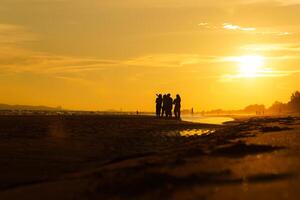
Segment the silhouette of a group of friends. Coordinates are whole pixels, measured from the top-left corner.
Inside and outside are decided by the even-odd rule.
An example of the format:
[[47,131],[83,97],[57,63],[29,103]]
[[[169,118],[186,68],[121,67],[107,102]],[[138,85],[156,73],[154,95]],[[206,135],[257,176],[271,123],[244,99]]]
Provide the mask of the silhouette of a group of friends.
[[172,99],[171,94],[167,94],[161,95],[163,94],[157,94],[156,103],[156,115],[157,117],[161,117],[172,118],[172,114],[173,106],[174,104],[174,111],[175,119],[181,119],[180,115],[181,113],[181,98],[179,94],[177,94],[175,99],[173,101],[173,97]]

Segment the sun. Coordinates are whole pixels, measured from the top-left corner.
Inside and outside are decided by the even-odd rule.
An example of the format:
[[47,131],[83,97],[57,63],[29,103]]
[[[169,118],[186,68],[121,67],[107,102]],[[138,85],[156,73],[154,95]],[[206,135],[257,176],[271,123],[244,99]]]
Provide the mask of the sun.
[[258,74],[260,70],[260,68],[264,66],[264,58],[263,56],[255,55],[248,55],[246,56],[242,56],[238,58],[238,62],[239,66],[240,75],[244,77],[256,77]]

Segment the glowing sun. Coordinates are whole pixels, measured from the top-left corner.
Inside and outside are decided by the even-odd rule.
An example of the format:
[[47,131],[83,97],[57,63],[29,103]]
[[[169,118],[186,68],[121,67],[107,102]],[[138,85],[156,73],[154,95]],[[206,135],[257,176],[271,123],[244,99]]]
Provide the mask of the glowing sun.
[[240,75],[246,77],[256,77],[258,74],[260,70],[260,68],[264,66],[264,57],[256,55],[252,56],[242,56],[238,58],[238,62],[239,66]]

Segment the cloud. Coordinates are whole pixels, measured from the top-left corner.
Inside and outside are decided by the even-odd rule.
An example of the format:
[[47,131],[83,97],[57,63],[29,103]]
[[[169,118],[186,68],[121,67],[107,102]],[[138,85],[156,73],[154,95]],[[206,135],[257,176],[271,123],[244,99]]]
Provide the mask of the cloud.
[[[290,59],[290,57],[279,57],[273,56],[275,57],[259,56],[246,56],[246,58],[250,58],[252,57],[257,59],[261,59],[263,61],[257,60],[249,60],[249,63],[247,59],[243,61],[244,56],[227,56],[229,57],[224,57],[218,58],[219,62],[230,63],[234,63],[240,66],[240,70],[235,73],[230,73],[222,75],[221,76],[221,81],[228,81],[236,79],[262,78],[266,78],[283,77],[292,75],[300,72],[300,70],[277,70],[270,68],[264,67],[264,62],[266,62],[269,60]],[[246,65],[246,72],[243,65]],[[248,67],[252,67],[249,69],[248,71]]]
[[[203,66],[208,64],[219,63],[219,64],[226,63],[238,63],[240,56],[202,56],[198,54],[155,54],[120,60],[112,60],[82,57],[62,56],[48,54],[44,53],[25,51],[16,52],[2,56],[3,55],[0,48],[0,70],[3,72],[17,73],[28,72],[52,75],[62,79],[68,80],[72,79],[72,76],[76,77],[84,72],[92,72],[101,71],[109,69],[118,69],[126,67],[161,68],[178,68],[186,66]],[[263,69],[257,75],[257,77],[274,77],[291,75],[289,74],[295,71],[278,71]],[[278,56],[271,57],[263,57],[267,60],[290,59],[294,59],[297,57],[287,56],[278,57]],[[228,74],[222,77],[233,79],[236,78],[241,78],[242,76],[238,74]]]
[[221,24],[212,24],[208,22],[202,22],[198,24],[202,29],[224,31],[237,31],[251,34],[264,35],[284,36],[288,36],[293,34],[293,33],[286,31],[273,30],[269,28],[260,28],[245,26],[238,25],[233,23],[226,23],[228,22]]
[[259,51],[263,52],[264,51],[287,51],[296,52],[300,52],[300,43],[298,42],[294,42],[296,43],[280,43],[262,44],[251,44],[243,46],[242,49],[254,51],[260,52]]
[[34,34],[27,31],[24,27],[15,25],[7,24],[0,24],[0,42],[1,46],[6,45],[15,45],[26,42],[32,41],[36,41],[37,39],[37,38]]
[[119,61],[102,59],[86,58],[67,56],[54,55],[46,53],[33,51],[26,48],[24,44],[37,41],[38,37],[34,34],[26,30],[26,28],[21,26],[9,24],[0,24],[0,69],[1,73],[17,73],[22,72],[45,73],[49,74],[64,73],[75,73],[85,71],[101,70],[104,67],[108,67],[119,64],[121,63]]
[[240,60],[244,58],[242,57],[257,57],[262,59],[263,61],[264,62],[278,60],[284,60],[295,59],[299,59],[300,57],[300,56],[294,55],[288,56],[290,55],[274,56],[270,56],[252,55],[246,55],[242,56],[224,56],[216,57],[216,62],[221,63],[238,63],[242,61]]
[[248,31],[255,31],[256,29],[257,28],[249,27],[242,27],[238,25],[236,25],[229,23],[224,23],[223,26],[224,29],[233,30]]
[[261,69],[263,70],[259,70],[252,76],[248,76],[244,74],[239,73],[233,74],[225,74],[221,76],[221,81],[229,81],[237,79],[241,79],[262,78],[267,78],[282,77],[289,76],[300,72],[300,70],[281,70],[265,69]]
[[[24,44],[38,40],[38,37],[30,32],[24,27],[16,25],[4,24],[0,24],[0,69],[1,73],[20,73],[25,72],[45,74],[53,76],[64,80],[77,81],[81,81],[81,74],[90,73],[111,69],[118,69],[126,67],[162,68],[178,68],[186,66],[202,66],[206,64],[228,62],[225,57],[213,56],[204,56],[197,54],[153,54],[136,57],[120,60],[114,59],[114,60],[84,57],[76,57],[64,55],[57,55],[44,52],[38,52],[27,49],[22,45]],[[247,26],[243,26],[231,23],[226,23],[215,25],[203,21],[199,26],[208,29],[219,29],[225,31],[258,32],[257,28]],[[266,71],[260,74],[260,76],[270,77],[287,75],[286,74],[277,72],[272,74]],[[281,49],[285,48],[295,50],[300,47],[300,46],[280,46]],[[229,75],[226,77],[238,77],[238,75]],[[254,48],[253,46],[243,47],[246,48]],[[274,47],[275,50],[278,46]]]
[[155,67],[180,67],[186,65],[195,65],[197,64],[211,62],[215,60],[215,56],[201,56],[197,54],[155,54],[157,55],[152,55],[139,57],[123,61],[122,64],[128,66],[134,66]]
[[116,66],[119,62],[110,60],[106,60],[89,58],[79,58],[64,56],[48,55],[44,55],[40,53],[34,53],[31,55],[27,53],[22,55],[16,55],[9,57],[0,57],[0,69],[16,73],[21,72],[48,73],[46,74],[69,73],[74,73],[86,71],[94,71],[103,69],[105,67]]
[[217,61],[215,56],[202,56],[195,54],[157,54],[126,59],[120,60],[112,60],[92,58],[81,57],[63,56],[53,55],[45,53],[35,52],[17,49],[18,51],[14,48],[8,52],[5,48],[6,53],[4,57],[0,48],[0,70],[12,73],[29,72],[36,73],[57,75],[66,74],[77,74],[83,72],[96,71],[114,68],[134,67],[155,68],[176,68],[191,65],[198,65],[202,63],[218,62]]
[[[83,79],[79,76],[84,72],[94,72],[109,69],[119,69],[125,67],[163,68],[177,68],[187,66],[200,66],[204,64],[234,62],[234,57],[209,56],[202,56],[198,54],[154,54],[120,60],[113,60],[93,58],[65,56],[33,51],[23,48],[21,44],[34,41],[38,38],[29,32],[24,28],[19,26],[4,24],[0,24],[0,69],[1,73],[18,73],[27,72],[45,74],[53,76],[64,80],[71,81],[83,82]],[[252,45],[244,46],[245,49],[276,50],[287,50],[300,51],[300,44],[275,44],[267,46],[258,46]],[[213,26],[205,22],[203,22],[198,25],[207,28],[215,28],[232,31],[254,32],[258,29],[249,27],[245,27],[229,23],[225,23],[220,26]],[[294,71],[269,71],[265,70],[260,72],[256,77],[270,77],[287,76]],[[241,78],[241,75],[237,74],[229,74],[222,77],[228,79],[234,79]],[[269,59],[276,59],[274,58],[266,58]]]
[[19,73],[26,72],[46,74],[50,74],[54,76],[63,77],[67,74],[78,74],[82,72],[97,71],[115,67],[115,68],[122,67],[153,67],[157,68],[172,67],[180,67],[186,65],[193,65],[205,62],[210,62],[215,58],[211,57],[205,57],[194,54],[159,54],[149,55],[119,60],[100,59],[96,58],[82,57],[77,57],[51,54],[44,52],[33,51],[26,48],[24,44],[37,41],[38,37],[30,32],[25,27],[9,24],[0,24],[0,69],[1,73]]

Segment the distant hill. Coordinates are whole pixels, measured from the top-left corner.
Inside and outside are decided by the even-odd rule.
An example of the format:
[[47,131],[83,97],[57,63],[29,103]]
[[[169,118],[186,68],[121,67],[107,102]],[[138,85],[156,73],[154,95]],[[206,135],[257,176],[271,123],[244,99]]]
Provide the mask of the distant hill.
[[22,105],[12,105],[4,104],[0,104],[0,110],[35,110],[52,111],[63,110],[62,107],[58,106],[60,107],[55,107],[39,106]]

